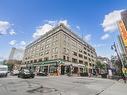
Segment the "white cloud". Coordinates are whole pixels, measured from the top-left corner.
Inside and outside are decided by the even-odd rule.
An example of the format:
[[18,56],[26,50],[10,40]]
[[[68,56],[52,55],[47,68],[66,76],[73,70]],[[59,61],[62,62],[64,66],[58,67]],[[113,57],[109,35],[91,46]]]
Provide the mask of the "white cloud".
[[25,41],[21,41],[20,44],[21,46],[25,46],[26,44],[26,42]]
[[103,27],[105,32],[114,32],[117,28],[117,20],[118,22],[121,18],[121,12],[125,10],[123,9],[121,10],[116,10],[112,12],[108,13],[110,14],[105,15],[105,17],[103,21],[102,26]]
[[16,33],[16,31],[15,33],[13,28],[11,27],[14,25],[6,21],[0,21],[0,35],[7,35],[5,34],[15,35]]
[[25,41],[19,41],[19,42],[15,40],[13,40],[9,42],[9,46],[10,45],[17,48],[24,49],[25,49],[26,43]]
[[0,34],[2,35],[7,34],[8,30],[10,29],[11,25],[9,22],[5,21],[0,21]]
[[84,38],[85,42],[86,40],[87,42],[91,40],[91,34],[87,34]]
[[11,35],[16,35],[16,31],[15,33],[13,29],[11,29],[9,33]]
[[50,30],[55,27],[55,26],[61,24],[59,23],[63,23],[65,26],[70,27],[70,25],[69,25],[67,20],[51,21],[45,20],[45,24],[40,26],[36,28],[36,32],[33,33],[33,38],[37,38],[41,36],[42,35],[43,35]]
[[75,27],[79,30],[80,30],[80,27],[78,26]]
[[15,40],[13,40],[8,43],[12,46],[16,45],[17,41]]
[[54,27],[55,26],[53,26],[49,24],[45,24],[41,26],[40,26],[35,30],[37,31],[33,34],[33,38],[37,38],[41,36],[42,35],[43,35]]
[[104,34],[101,38],[101,40],[105,40],[109,38],[111,36],[108,34]]

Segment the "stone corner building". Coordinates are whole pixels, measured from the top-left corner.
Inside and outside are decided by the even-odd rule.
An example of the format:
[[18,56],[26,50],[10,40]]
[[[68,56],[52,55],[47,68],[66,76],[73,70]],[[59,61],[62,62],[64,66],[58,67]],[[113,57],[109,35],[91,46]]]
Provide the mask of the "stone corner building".
[[64,25],[62,23],[46,33],[36,40],[28,45],[26,47],[22,64],[24,64],[29,67],[29,66],[33,66],[35,71],[40,71],[45,72],[51,75],[55,74],[57,71],[57,74],[63,75],[66,74],[71,71],[72,74],[75,74],[85,72],[92,73],[95,66],[96,60],[96,52],[94,48],[90,45],[84,41],[80,38]]

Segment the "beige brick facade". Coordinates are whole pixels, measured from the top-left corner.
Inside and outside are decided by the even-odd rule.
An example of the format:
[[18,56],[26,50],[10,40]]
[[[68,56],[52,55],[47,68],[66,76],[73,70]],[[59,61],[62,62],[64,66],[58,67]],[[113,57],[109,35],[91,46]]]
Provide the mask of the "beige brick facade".
[[23,60],[23,63],[27,64],[31,63],[30,64],[47,60],[62,59],[66,61],[71,62],[77,64],[83,64],[87,66],[88,68],[92,68],[95,64],[96,60],[96,52],[94,48],[90,45],[84,41],[72,32],[72,31],[62,24],[60,24],[60,25],[51,30],[39,38],[38,39],[27,46],[26,47]]

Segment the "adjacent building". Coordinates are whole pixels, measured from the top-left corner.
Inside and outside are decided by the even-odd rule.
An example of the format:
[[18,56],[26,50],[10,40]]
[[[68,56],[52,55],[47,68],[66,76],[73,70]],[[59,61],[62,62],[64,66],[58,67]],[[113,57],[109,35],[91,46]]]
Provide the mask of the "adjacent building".
[[39,71],[43,71],[48,73],[53,74],[56,72],[59,72],[59,74],[65,74],[71,71],[71,73],[80,73],[86,71],[84,72],[92,73],[92,69],[94,68],[96,61],[96,52],[94,48],[78,36],[75,34],[67,27],[63,24],[60,24],[36,40],[28,45],[26,47],[23,59],[23,63],[21,64],[24,64],[29,67],[29,66],[33,66],[35,70]]
[[125,26],[127,30],[127,10],[126,10],[122,12],[121,13],[121,17],[125,25]]
[[23,58],[24,52],[24,50],[22,49],[13,47],[11,50],[11,52],[10,52],[8,60],[7,59],[6,64],[11,65],[11,66],[10,70],[15,69],[19,69],[20,66]]
[[23,49],[13,47],[11,50],[9,57],[9,60],[22,60],[23,59],[24,51]]
[[123,65],[127,65],[126,62],[127,64],[127,10],[126,10],[122,12],[121,13],[121,19],[122,20],[118,21],[118,26],[120,34],[118,37],[120,48],[121,51],[118,50],[119,55]]

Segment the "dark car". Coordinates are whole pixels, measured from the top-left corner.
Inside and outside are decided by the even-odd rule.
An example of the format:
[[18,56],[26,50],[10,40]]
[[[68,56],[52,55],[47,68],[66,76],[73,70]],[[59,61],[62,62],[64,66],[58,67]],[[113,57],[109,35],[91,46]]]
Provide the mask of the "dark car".
[[23,78],[34,78],[35,76],[35,75],[31,70],[27,69],[23,69],[19,71],[18,77]]

